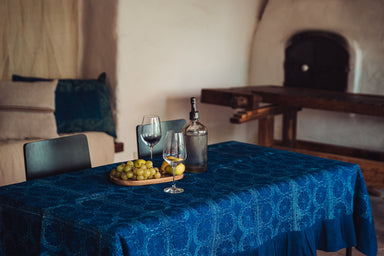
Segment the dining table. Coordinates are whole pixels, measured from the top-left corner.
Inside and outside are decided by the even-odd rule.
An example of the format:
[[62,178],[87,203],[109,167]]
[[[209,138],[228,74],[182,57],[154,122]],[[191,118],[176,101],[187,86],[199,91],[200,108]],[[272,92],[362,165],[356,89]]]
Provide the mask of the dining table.
[[[185,172],[183,178],[176,181],[177,186],[183,188],[185,192],[178,194],[168,194],[162,190],[171,184],[165,183],[136,186],[119,185],[112,182],[109,173],[121,163],[116,163],[0,187],[0,255],[79,255],[83,256],[132,255],[280,255],[301,256],[316,255],[317,250],[332,252],[353,247],[368,256],[377,255],[377,242],[370,200],[362,173],[357,164],[333,160],[236,141],[226,141],[208,146],[208,165],[205,172],[191,173]],[[161,166],[163,160],[161,154],[153,157],[154,166]]]

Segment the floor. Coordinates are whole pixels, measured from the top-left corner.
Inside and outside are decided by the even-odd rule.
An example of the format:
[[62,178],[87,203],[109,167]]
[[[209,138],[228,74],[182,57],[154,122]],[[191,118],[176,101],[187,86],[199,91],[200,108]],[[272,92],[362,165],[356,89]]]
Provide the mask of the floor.
[[[376,234],[378,242],[378,251],[377,256],[384,256],[384,190],[375,190],[375,193],[371,193],[371,202],[374,221],[376,230]],[[345,249],[344,249],[337,252],[330,253],[319,251],[317,253],[318,256],[345,256]],[[364,254],[360,253],[357,249],[353,248],[352,255],[353,256],[364,256]]]

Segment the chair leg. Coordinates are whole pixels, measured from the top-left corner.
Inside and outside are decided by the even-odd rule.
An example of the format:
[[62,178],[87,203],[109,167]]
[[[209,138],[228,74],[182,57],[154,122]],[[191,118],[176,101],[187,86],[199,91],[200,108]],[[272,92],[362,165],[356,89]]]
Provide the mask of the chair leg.
[[346,250],[346,256],[352,256],[352,247],[347,247]]

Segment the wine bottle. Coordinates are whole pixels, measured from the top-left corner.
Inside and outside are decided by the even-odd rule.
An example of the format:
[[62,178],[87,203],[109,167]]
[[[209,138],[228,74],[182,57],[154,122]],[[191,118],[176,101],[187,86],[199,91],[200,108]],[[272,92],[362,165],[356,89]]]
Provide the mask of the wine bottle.
[[207,152],[208,134],[208,130],[203,124],[199,122],[199,113],[197,110],[196,101],[196,97],[191,97],[191,103],[190,122],[184,126],[182,130],[187,150],[187,158],[185,161],[186,171],[195,173],[198,172],[202,172],[206,171],[207,165]]

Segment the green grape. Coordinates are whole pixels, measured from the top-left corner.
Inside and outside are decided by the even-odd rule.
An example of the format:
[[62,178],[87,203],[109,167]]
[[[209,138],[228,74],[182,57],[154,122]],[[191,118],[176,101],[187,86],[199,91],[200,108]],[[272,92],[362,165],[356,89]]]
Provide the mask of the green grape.
[[154,167],[152,161],[146,161],[142,159],[137,159],[139,160],[131,161],[127,161],[126,163],[122,163],[116,167],[117,168],[111,170],[110,175],[113,177],[119,178],[122,180],[129,180],[127,179],[142,181],[140,180],[153,179],[157,179],[161,178],[161,173],[158,167]]
[[117,166],[116,170],[119,172],[122,172],[125,166],[126,165],[120,164],[121,165]]
[[111,169],[110,175],[114,177],[116,175],[117,171],[118,170],[114,169],[112,171]]
[[129,179],[133,178],[134,175],[132,171],[128,171],[126,174]]
[[148,178],[151,174],[151,171],[149,169],[145,169],[143,173],[144,177]]
[[135,167],[140,167],[145,164],[146,161],[142,159],[139,159],[135,161],[134,164]]
[[152,176],[155,175],[156,171],[155,168],[150,168],[149,170]]
[[130,165],[126,165],[124,168],[124,171],[127,172],[132,170],[134,168]]
[[128,178],[127,173],[121,173],[120,179],[121,178],[123,180],[128,180]]
[[142,176],[144,174],[144,170],[140,168],[140,169],[137,170],[137,176]]
[[146,161],[145,165],[146,165],[147,168],[152,168],[153,166],[153,162],[151,161]]

